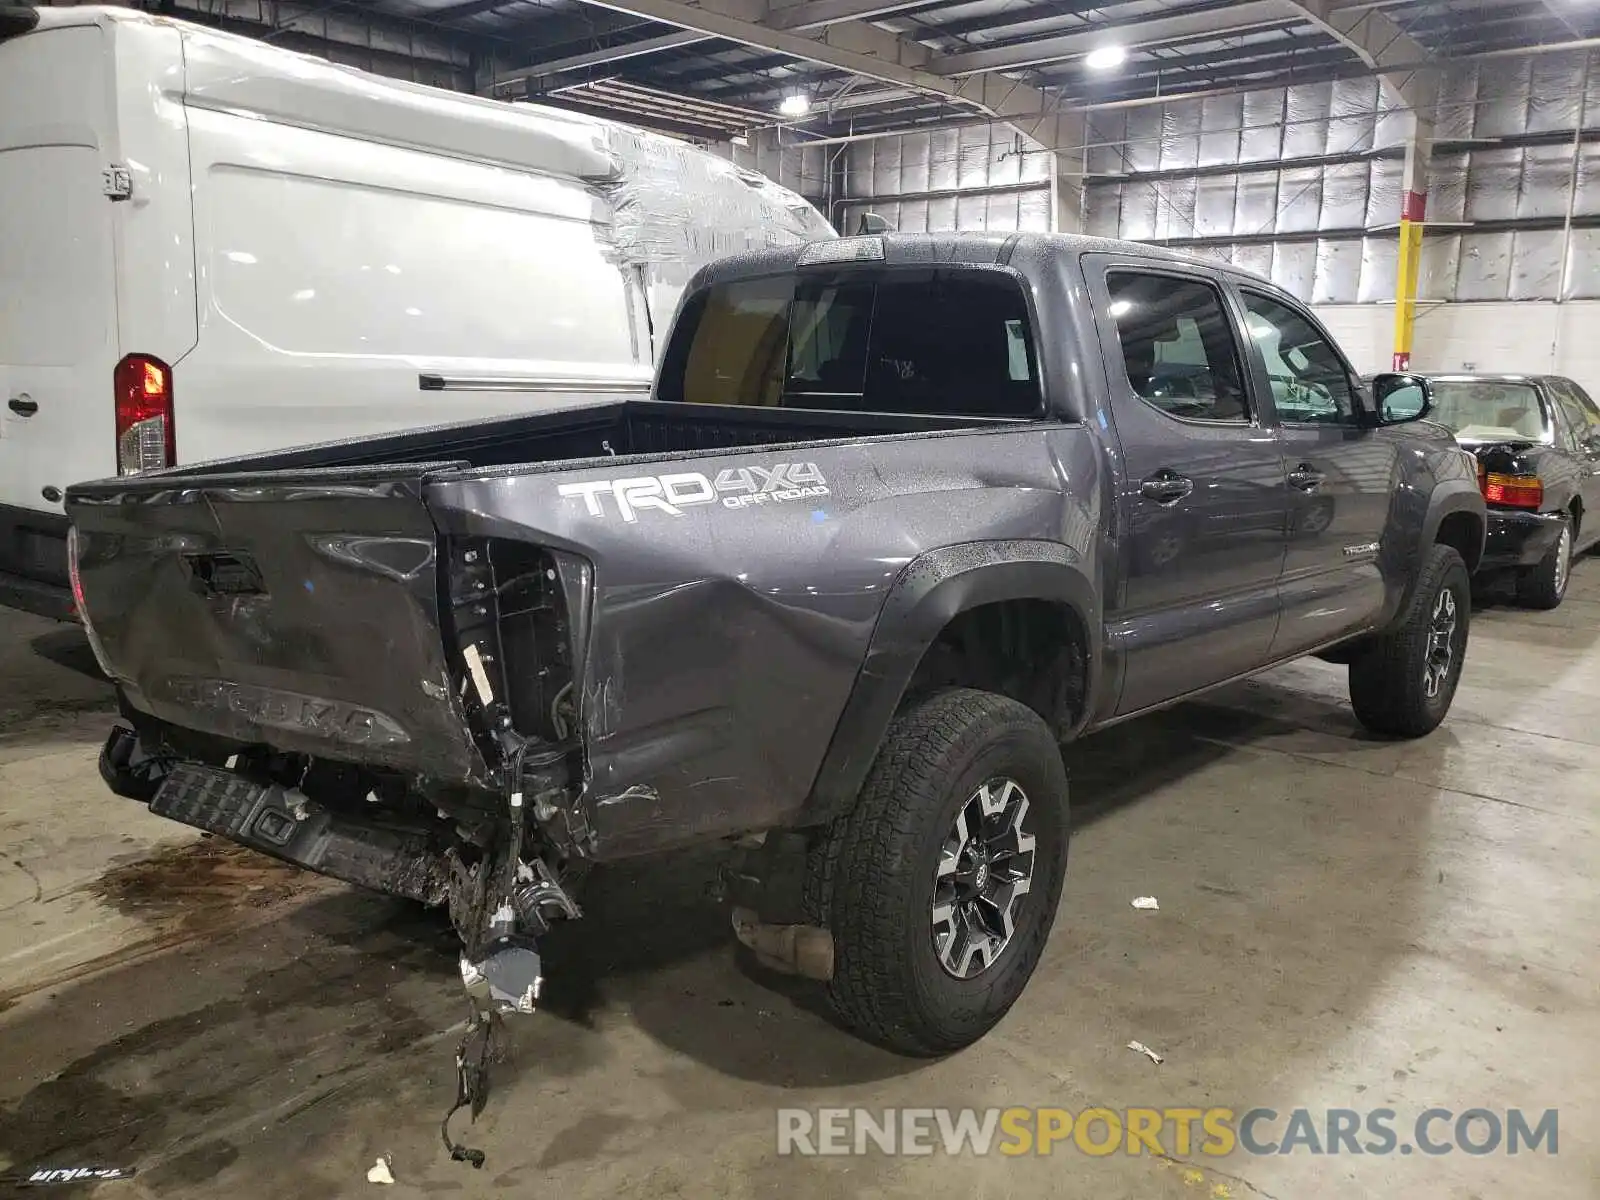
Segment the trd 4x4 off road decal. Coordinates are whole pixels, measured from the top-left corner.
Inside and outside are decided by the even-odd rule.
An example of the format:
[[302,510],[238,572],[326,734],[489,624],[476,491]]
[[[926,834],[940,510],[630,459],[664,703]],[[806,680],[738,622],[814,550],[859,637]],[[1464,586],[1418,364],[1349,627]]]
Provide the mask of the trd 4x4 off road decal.
[[640,511],[653,510],[679,517],[689,507],[719,502],[725,507],[733,509],[827,496],[831,493],[816,463],[779,463],[770,468],[748,467],[722,470],[713,478],[698,471],[560,484],[559,495],[583,500],[590,517],[606,516],[605,496],[611,497],[617,513],[626,522],[636,522]]

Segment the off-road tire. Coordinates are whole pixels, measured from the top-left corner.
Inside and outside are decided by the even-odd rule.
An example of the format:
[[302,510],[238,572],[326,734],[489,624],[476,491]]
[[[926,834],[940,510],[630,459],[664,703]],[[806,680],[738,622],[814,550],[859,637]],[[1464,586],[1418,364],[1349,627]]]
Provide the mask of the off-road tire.
[[[1561,604],[1570,581],[1575,535],[1570,518],[1564,517],[1564,538],[1560,537],[1539,563],[1518,573],[1516,584],[1516,593],[1519,604],[1532,609],[1551,610]],[[1565,553],[1565,564],[1560,560]]]
[[[1426,550],[1416,584],[1401,617],[1388,630],[1373,638],[1368,649],[1348,666],[1349,692],[1355,715],[1372,732],[1403,738],[1422,737],[1437,727],[1448,711],[1461,674],[1470,620],[1470,580],[1464,561],[1456,548],[1437,543]],[[1427,695],[1424,670],[1428,661],[1431,623],[1442,592],[1447,589],[1453,594],[1457,627],[1452,661],[1436,696]]]
[[[810,920],[831,929],[834,946],[834,975],[827,988],[830,1002],[841,1021],[870,1041],[907,1055],[934,1056],[958,1050],[980,1039],[1014,1004],[1036,967],[1054,920],[1065,872],[1069,834],[1067,780],[1058,743],[1043,720],[1029,708],[1002,695],[955,688],[926,695],[906,704],[894,719],[853,809],[822,834],[813,846],[806,885]],[[1032,889],[1016,901],[1013,933],[992,963],[972,978],[960,979],[944,970],[935,948],[931,912],[939,852],[958,812],[984,783],[997,778],[1014,779],[1029,799],[1024,827],[1035,836]]]

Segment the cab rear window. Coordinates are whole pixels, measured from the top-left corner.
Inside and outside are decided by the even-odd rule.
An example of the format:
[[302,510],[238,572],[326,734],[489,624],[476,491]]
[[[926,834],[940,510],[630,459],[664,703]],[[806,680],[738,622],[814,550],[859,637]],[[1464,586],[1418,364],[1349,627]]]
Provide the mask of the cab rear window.
[[1036,354],[1024,295],[1013,277],[992,272],[954,270],[871,277],[846,273],[817,278],[791,275],[740,281],[714,286],[691,299],[663,366],[658,397],[689,403],[960,416],[1029,417],[1042,411]]

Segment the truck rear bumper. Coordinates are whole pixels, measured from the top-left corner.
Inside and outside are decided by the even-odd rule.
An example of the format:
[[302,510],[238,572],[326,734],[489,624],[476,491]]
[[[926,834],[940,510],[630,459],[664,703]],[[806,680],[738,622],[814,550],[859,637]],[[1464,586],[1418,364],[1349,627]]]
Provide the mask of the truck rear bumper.
[[[230,770],[185,762],[169,767],[149,803],[151,813],[198,828],[323,875],[377,891],[435,905],[448,899],[448,858],[426,828],[408,826],[391,819],[368,819],[330,811],[293,789],[257,782]],[[125,729],[114,729],[101,756],[101,773],[118,794],[143,801],[149,788],[126,766],[133,736]]]
[[1489,571],[1537,565],[1557,542],[1565,520],[1561,514],[1518,512],[1490,509],[1488,516],[1486,544],[1479,571]]

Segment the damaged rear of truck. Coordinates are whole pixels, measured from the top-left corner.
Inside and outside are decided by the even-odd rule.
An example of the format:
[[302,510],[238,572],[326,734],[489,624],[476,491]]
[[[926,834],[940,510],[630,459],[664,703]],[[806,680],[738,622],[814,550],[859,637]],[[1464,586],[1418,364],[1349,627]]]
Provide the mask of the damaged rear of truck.
[[[1070,819],[1062,743],[1308,653],[1347,662],[1355,715],[1383,736],[1423,737],[1446,716],[1467,654],[1470,567],[1483,552],[1484,505],[1468,455],[1428,421],[1426,380],[1383,375],[1369,394],[1299,302],[1261,279],[1149,247],[1054,235],[889,235],[754,252],[702,268],[685,296],[649,399],[408,433],[78,486],[69,492],[76,602],[128,722],[108,742],[102,768],[113,789],[169,816],[342,879],[447,907],[464,944],[461,974],[481,1013],[533,1008],[541,991],[540,934],[581,910],[575,883],[590,864],[726,838],[738,842],[726,875],[736,933],[764,959],[821,979],[845,1024],[904,1054],[943,1054],[979,1039],[1015,1002],[1042,955],[1066,871]],[[1171,391],[1170,379],[1203,363],[1205,393]],[[1391,412],[1385,400],[1408,388],[1418,399]]]
[[[704,271],[678,325],[653,399],[434,429],[80,485],[70,490],[72,584],[100,665],[118,686],[124,720],[101,755],[108,786],[166,816],[339,879],[447,908],[463,943],[461,974],[474,997],[501,1011],[533,1009],[542,984],[537,937],[581,911],[575,882],[591,864],[752,833],[768,835],[747,857],[763,897],[737,926],[747,943],[815,977],[833,974],[832,951],[809,879],[829,873],[838,847],[810,831],[843,828],[915,671],[944,661],[925,652],[960,611],[989,606],[946,651],[993,649],[992,691],[1019,698],[1000,717],[1023,721],[1039,779],[993,792],[983,779],[953,896],[992,904],[981,929],[930,900],[946,984],[972,988],[1014,935],[1028,943],[1007,996],[977,1008],[953,1003],[942,1026],[863,1031],[914,1054],[946,1051],[982,1035],[1021,989],[1052,919],[1065,863],[1065,779],[1054,743],[1083,725],[1099,659],[1088,651],[1098,612],[1090,575],[1106,485],[1101,448],[1085,427],[1047,413],[1032,305],[1060,303],[1066,285],[1030,290],[1000,238],[968,238],[882,274],[827,260],[808,271],[795,249]],[[881,338],[905,308],[901,337],[953,364],[932,387],[971,394],[934,404],[903,369],[892,377],[908,399],[878,412],[806,375],[794,345],[839,303],[844,279]],[[784,400],[748,403],[751,373],[727,369],[739,355],[777,363]]]

